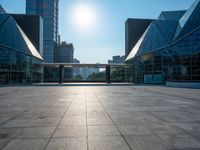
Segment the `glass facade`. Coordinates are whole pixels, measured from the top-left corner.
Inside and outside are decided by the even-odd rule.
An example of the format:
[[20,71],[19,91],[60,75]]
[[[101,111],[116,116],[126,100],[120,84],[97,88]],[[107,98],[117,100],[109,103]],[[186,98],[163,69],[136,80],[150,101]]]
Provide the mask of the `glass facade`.
[[63,77],[63,82],[106,82],[109,77],[110,82],[128,82],[130,81],[131,69],[131,65],[124,65],[104,64],[44,64],[44,82],[59,82],[60,80],[60,67],[63,66],[63,73],[62,71]]
[[[200,13],[199,14],[200,1],[197,2],[199,3],[195,2],[196,6],[195,8],[191,7],[193,11],[189,10],[191,14],[180,32],[178,36],[176,28],[179,26],[180,21],[175,19],[169,25],[169,20],[163,20],[162,13],[159,18],[165,22],[163,25],[159,23],[160,24],[155,29],[155,24],[159,24],[156,22],[160,22],[160,20],[153,21],[141,39],[143,40],[137,42],[141,45],[133,48],[134,52],[134,55],[130,53],[130,55],[126,61],[129,63],[134,64],[133,73],[133,80],[135,83],[154,84],[162,84],[167,81],[186,82],[200,82],[200,25],[199,21]],[[174,36],[182,37],[177,40],[174,40]],[[179,16],[173,18],[180,18],[180,12]]]
[[7,14],[0,14],[0,68],[0,84],[5,84],[26,83],[41,82],[42,80],[42,69],[40,65],[38,64],[42,64],[43,60],[42,58],[31,42],[20,27],[18,25],[12,16],[11,16]]
[[200,28],[199,30],[190,35],[181,41],[177,43],[172,46],[162,49],[146,54],[136,57],[133,61],[134,65],[134,74],[135,82],[138,83],[163,83],[166,81],[196,81],[200,82]]
[[41,60],[38,59],[34,57],[20,52],[0,45],[0,84],[7,84],[24,83],[28,83],[41,82],[42,80],[42,68],[37,64],[41,64]]

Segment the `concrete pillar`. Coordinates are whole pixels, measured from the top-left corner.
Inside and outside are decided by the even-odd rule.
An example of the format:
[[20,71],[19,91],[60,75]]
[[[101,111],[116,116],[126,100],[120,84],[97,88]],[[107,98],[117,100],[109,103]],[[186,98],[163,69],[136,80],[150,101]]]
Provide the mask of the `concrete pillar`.
[[106,83],[110,83],[110,66],[108,64],[106,67]]
[[59,84],[62,84],[64,81],[64,65],[59,65]]

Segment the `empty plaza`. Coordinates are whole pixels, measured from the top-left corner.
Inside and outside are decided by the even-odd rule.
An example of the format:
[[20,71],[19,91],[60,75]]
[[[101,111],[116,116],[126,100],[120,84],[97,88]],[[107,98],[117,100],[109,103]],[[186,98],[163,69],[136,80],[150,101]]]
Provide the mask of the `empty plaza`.
[[186,89],[170,88],[162,86],[89,86],[44,86],[7,87],[2,87],[0,91],[0,149],[7,150],[64,150],[156,150],[200,150],[200,90],[196,89]]

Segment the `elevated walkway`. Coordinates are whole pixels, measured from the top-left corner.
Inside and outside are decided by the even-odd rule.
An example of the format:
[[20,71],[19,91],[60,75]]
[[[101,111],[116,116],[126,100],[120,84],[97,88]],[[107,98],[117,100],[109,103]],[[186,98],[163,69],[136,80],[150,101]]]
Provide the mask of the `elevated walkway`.
[[[111,79],[111,75],[112,71],[111,71],[114,67],[114,69],[121,68],[121,72],[123,72],[121,76],[121,80],[117,82],[126,82],[126,83],[130,81],[130,77],[131,73],[130,74],[131,66],[133,65],[125,64],[80,64],[62,63],[44,63],[42,64],[38,64],[46,68],[57,68],[59,73],[58,74],[58,82],[59,84],[63,84],[70,85],[72,81],[74,86],[75,82],[76,84],[81,84],[90,83],[95,82],[93,83],[99,82],[98,85],[104,84],[105,86],[105,83],[110,83],[115,81]],[[88,79],[78,80],[73,78],[67,81],[66,82],[65,76],[65,72],[64,74],[65,69],[71,69],[73,75],[73,71],[78,68],[96,68],[103,69],[102,73],[106,75],[102,78],[104,79],[98,80],[93,79],[87,80]],[[54,83],[52,80],[52,85],[56,84],[54,80]],[[80,83],[80,82],[84,82],[85,83]],[[65,83],[68,82],[70,83]],[[77,81],[78,83],[76,83]],[[50,85],[49,83],[48,85]]]
[[73,82],[70,82],[66,83],[61,83],[63,84],[57,83],[42,83],[32,84],[35,86],[132,86],[136,84],[133,83],[124,83],[126,82],[122,83],[106,83],[92,82],[88,83],[90,82],[76,82],[78,83]]

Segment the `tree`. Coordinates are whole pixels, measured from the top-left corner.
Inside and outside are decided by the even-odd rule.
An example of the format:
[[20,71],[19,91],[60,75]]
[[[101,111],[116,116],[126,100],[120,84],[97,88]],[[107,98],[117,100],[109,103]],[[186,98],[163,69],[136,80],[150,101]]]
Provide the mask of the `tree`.
[[94,73],[94,71],[92,74],[88,76],[88,80],[94,80],[92,81],[99,80],[105,80],[105,72]]
[[83,77],[80,75],[76,75],[75,78],[75,80],[83,80]]

